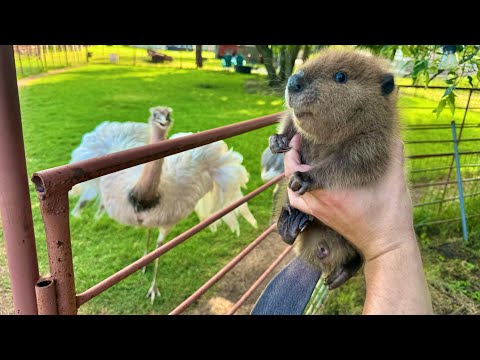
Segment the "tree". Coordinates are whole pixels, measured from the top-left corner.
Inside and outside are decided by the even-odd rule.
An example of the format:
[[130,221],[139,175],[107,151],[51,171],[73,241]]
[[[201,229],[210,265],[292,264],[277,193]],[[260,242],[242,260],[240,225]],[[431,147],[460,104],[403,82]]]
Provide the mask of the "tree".
[[[284,83],[292,73],[297,57],[302,46],[307,47],[309,45],[256,45],[257,49],[262,56],[267,72],[270,86],[282,86]],[[278,65],[275,64],[275,58],[278,58]],[[308,47],[306,51],[304,48],[304,53],[309,51]]]
[[273,45],[255,45],[260,54],[262,55],[264,64],[267,71],[270,86],[277,86],[280,82],[278,77],[276,71],[274,64],[273,51]]
[[[477,82],[475,87],[478,87],[480,80],[480,73],[478,69],[480,65],[480,45],[373,45],[362,45],[361,48],[368,48],[373,52],[393,60],[400,50],[404,58],[409,59],[405,66],[412,64],[412,72],[407,75],[412,78],[413,84],[423,84],[428,87],[440,74],[446,75],[443,80],[446,89],[439,101],[437,108],[434,110],[438,117],[443,110],[448,105],[453,116],[455,109],[455,88],[462,86],[469,86],[474,87],[475,77]],[[446,56],[450,50],[450,57]],[[436,83],[441,83],[437,78]]]
[[202,68],[203,66],[202,49],[202,45],[196,45],[196,64],[197,68]]

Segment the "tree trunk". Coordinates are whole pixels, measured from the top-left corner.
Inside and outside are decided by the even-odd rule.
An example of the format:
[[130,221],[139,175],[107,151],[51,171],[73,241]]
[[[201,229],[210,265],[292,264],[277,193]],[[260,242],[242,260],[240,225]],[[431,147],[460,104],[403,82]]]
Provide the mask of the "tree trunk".
[[307,61],[311,51],[311,45],[304,45],[304,49],[302,58],[304,62]]
[[268,45],[256,45],[256,47],[259,52],[262,56],[263,58],[263,62],[266,68],[268,75],[269,81],[269,85],[272,86],[277,86],[279,83],[278,76],[277,76],[273,62],[273,53],[271,47],[270,49]]
[[299,52],[301,48],[301,45],[290,45],[292,46],[288,46],[288,58],[289,62],[287,62],[286,74],[287,78],[292,74],[295,64],[295,62],[298,56]]
[[290,45],[286,46],[282,46],[280,49],[280,63],[279,78],[281,83],[284,83],[291,75],[293,71],[297,57],[301,47],[301,45]]
[[278,57],[278,63],[279,67],[278,72],[278,80],[282,85],[285,81],[285,70],[286,58],[285,60],[287,50],[285,46],[286,45],[282,45],[279,52]]
[[317,52],[328,46],[329,45],[314,45],[313,48],[313,52]]
[[196,45],[196,62],[197,68],[202,68],[203,64],[202,53],[202,45]]

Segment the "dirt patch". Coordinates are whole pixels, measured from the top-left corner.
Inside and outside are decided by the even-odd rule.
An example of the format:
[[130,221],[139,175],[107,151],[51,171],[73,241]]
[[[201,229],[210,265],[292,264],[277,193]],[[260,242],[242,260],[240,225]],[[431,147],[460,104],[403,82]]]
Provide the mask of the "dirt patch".
[[[249,254],[231,271],[222,279],[217,284],[215,288],[199,300],[197,304],[193,309],[186,312],[186,314],[203,315],[222,315],[227,314],[229,310],[282,252],[287,247],[277,234],[274,233],[269,236]],[[269,282],[295,255],[292,250],[280,263],[276,268],[253,293],[238,310],[236,314],[241,315],[245,315],[249,314],[253,306],[263,290]]]
[[26,85],[31,81],[36,79],[55,74],[62,73],[69,70],[79,67],[84,65],[80,65],[76,66],[72,66],[70,67],[57,69],[48,71],[48,72],[41,73],[27,77],[21,79],[17,81],[18,86],[20,87]]

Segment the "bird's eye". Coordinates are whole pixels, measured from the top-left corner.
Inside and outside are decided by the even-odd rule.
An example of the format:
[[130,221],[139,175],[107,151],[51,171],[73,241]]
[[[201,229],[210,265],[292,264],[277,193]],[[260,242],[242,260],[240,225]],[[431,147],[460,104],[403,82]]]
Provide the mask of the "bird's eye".
[[335,75],[335,80],[336,82],[341,84],[346,83],[347,79],[347,75],[345,73],[341,72],[337,72]]

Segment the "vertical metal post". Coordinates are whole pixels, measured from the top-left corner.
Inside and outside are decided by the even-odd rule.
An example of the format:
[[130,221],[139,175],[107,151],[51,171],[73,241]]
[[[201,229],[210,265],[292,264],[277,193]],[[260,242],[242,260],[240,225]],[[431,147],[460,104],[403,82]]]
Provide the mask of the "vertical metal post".
[[35,289],[37,297],[38,309],[38,315],[57,315],[57,304],[55,286],[55,282],[53,277],[47,277],[39,279],[36,285]]
[[[55,45],[51,45],[53,46],[53,51],[51,51],[49,50],[50,55],[53,66],[54,69],[56,67],[54,57],[55,49]],[[48,44],[47,47],[48,49]]]
[[460,204],[461,215],[463,235],[464,240],[467,241],[468,239],[468,232],[466,220],[465,208],[464,204],[463,185],[461,173],[459,156],[458,151],[458,142],[456,134],[456,126],[455,121],[451,121],[452,131],[452,135],[454,142],[453,141],[454,147],[454,153],[456,169],[457,180],[459,196]]
[[67,68],[68,64],[68,45],[62,45],[64,46],[65,54],[66,65],[65,65]]
[[31,58],[31,52],[30,45],[26,45],[27,52],[27,56],[29,67],[29,75],[32,75],[33,73]]
[[[24,73],[23,66],[21,58],[21,53],[18,47],[18,44],[16,47],[17,52],[16,50],[16,52],[18,56],[18,61],[20,70],[22,77],[24,77]],[[15,51],[15,48],[14,49]]]
[[46,53],[48,45],[41,45],[43,54],[44,62],[46,69],[47,72],[48,70],[48,66]]
[[16,314],[37,314],[37,305],[35,293],[35,285],[39,277],[36,249],[25,158],[17,83],[15,69],[13,46],[7,45],[0,45],[0,181],[0,206],[9,272]]
[[40,203],[40,207],[44,224],[47,244],[47,248],[49,260],[50,272],[55,279],[56,294],[58,314],[63,315],[75,315],[77,311],[71,243],[69,221],[69,212],[68,189],[57,187],[56,191],[45,191],[45,186],[41,178],[34,175],[32,179],[35,185]]
[[[473,91],[474,90],[470,89],[469,94],[464,113],[461,126],[459,133],[458,139],[458,143],[461,139],[464,126],[467,114],[469,109],[470,102],[472,95]],[[443,189],[442,200],[439,207],[439,213],[442,209],[443,205],[443,200],[445,199],[446,191],[448,186],[448,182],[449,182],[451,177],[453,166],[454,158],[452,158],[450,163],[450,167],[446,182],[446,183]],[[456,137],[456,132],[455,135]]]

